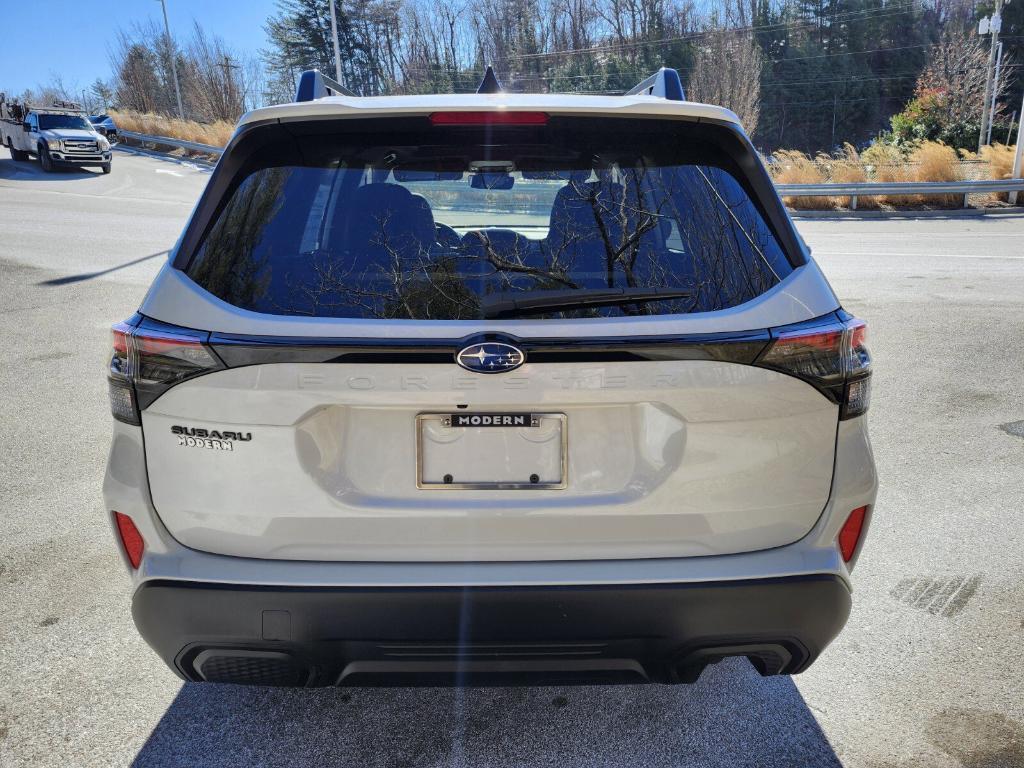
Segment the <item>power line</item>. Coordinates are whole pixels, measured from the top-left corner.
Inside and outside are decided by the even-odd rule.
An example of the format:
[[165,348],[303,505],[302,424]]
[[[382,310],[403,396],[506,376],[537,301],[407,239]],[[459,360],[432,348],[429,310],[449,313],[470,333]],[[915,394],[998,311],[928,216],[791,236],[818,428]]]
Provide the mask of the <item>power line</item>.
[[[800,19],[764,25],[753,25],[722,30],[709,30],[677,36],[605,44],[576,49],[566,49],[526,54],[509,54],[495,59],[495,63],[500,62],[505,63],[539,58],[600,53],[638,47],[664,45],[668,43],[694,40],[720,33],[731,34],[769,29],[807,27],[812,21]],[[862,51],[846,51],[818,54],[808,56],[767,59],[766,63],[774,64],[834,57],[859,55],[931,47],[931,42],[904,46],[886,47]],[[917,2],[913,1],[899,5],[891,5],[881,9],[865,9],[837,14],[829,19],[830,23],[853,20],[857,17],[868,18],[883,18],[900,14],[917,6]],[[451,77],[469,77],[473,75],[483,75],[484,70],[476,68],[460,68],[458,72],[447,74]],[[549,77],[537,74],[529,76],[534,79],[587,79],[592,75],[565,75]],[[426,73],[435,73],[437,69],[408,67],[406,71]],[[620,74],[639,74],[640,70],[618,70]]]
[[[766,79],[761,86],[766,89],[782,86],[801,85],[821,85],[839,83],[861,84],[875,82],[915,80],[920,76],[920,72],[912,70],[898,73],[854,75],[838,78]],[[604,77],[600,72],[590,75],[526,75],[521,79],[529,81],[539,80],[549,82],[568,80],[585,80]],[[447,74],[454,81],[461,80],[471,85],[476,86],[476,79],[474,75],[466,72],[458,72]],[[620,70],[615,74],[636,76],[647,74],[647,70]],[[622,93],[616,90],[592,91],[577,90],[573,93]],[[1024,65],[1005,65],[1004,70],[1019,68]],[[410,69],[406,71],[430,72],[431,70]],[[985,67],[975,67],[960,72],[977,70]],[[882,69],[878,72],[884,73],[891,70]]]
[[873,99],[863,98],[855,99],[831,99],[823,101],[796,101],[774,102],[760,102],[758,106],[765,107],[805,106],[819,106],[848,103],[859,103],[867,101],[873,101]]
[[[749,33],[773,29],[802,28],[813,24],[808,20],[800,19],[790,21],[761,25],[751,25],[723,30],[709,30],[676,36],[606,44],[577,49],[565,49],[554,51],[523,54],[512,54],[496,58],[494,63],[501,62],[519,61],[549,57],[612,52],[623,49],[688,41],[724,32],[728,34]],[[880,9],[865,9],[837,14],[829,19],[830,25],[838,22],[872,18],[884,18],[901,14],[918,6],[916,0],[899,5],[893,5]]]

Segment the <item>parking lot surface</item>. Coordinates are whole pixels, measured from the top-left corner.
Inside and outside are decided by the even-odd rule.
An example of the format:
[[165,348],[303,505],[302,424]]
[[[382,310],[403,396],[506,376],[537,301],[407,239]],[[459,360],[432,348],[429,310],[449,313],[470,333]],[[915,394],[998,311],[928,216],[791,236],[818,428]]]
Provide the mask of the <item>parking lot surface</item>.
[[808,673],[792,678],[760,678],[744,660],[711,667],[694,686],[287,690],[182,684],[139,639],[130,620],[128,583],[115,550],[100,494],[110,423],[103,372],[110,324],[132,314],[210,174],[204,166],[118,151],[111,176],[72,172],[43,176],[36,164],[0,159],[0,535],[0,766],[630,766],[856,766],[866,768],[1010,768],[1024,765],[1024,447],[1024,215],[802,219],[799,227],[847,308],[869,321],[875,365],[871,428],[882,483],[870,536],[855,573],[854,612],[845,631]]

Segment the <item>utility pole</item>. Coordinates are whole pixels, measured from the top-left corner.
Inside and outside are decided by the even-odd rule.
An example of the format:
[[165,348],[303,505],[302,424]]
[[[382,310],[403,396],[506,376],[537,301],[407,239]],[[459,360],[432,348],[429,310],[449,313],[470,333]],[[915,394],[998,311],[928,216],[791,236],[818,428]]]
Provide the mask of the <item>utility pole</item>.
[[986,143],[991,145],[993,128],[997,98],[999,91],[999,87],[1001,71],[1001,63],[1003,51],[1003,42],[999,40],[997,48],[997,53],[992,93],[993,93],[990,106],[988,127]]
[[830,147],[830,153],[835,146],[836,113],[837,109],[837,94],[834,94],[833,107],[832,132],[832,137]]
[[[226,112],[235,105],[236,97],[234,79],[231,73],[231,69],[240,69],[239,65],[232,64],[229,56],[225,54],[222,61],[216,65],[223,69],[224,75],[225,107],[227,107]],[[245,111],[244,98],[240,108]],[[234,119],[238,116],[233,116],[226,119]]]
[[331,18],[331,26],[335,63],[335,78],[338,83],[342,82],[342,75],[340,51],[339,40],[338,36],[335,0],[329,0],[330,4]]
[[[1011,178],[1018,179],[1022,177],[1022,157],[1024,157],[1024,101],[1022,101],[1022,107],[1020,113],[1020,121],[1018,124],[1018,129],[1015,156]],[[1009,193],[1008,198],[1008,202],[1012,205],[1016,205],[1017,202],[1018,192],[1014,191]]]
[[158,0],[162,6],[168,48],[171,61],[172,73],[174,82],[177,105],[178,115],[181,120],[185,120],[182,104],[178,75],[176,65],[176,50],[170,32],[165,0]]
[[978,143],[978,152],[985,145],[988,134],[989,114],[989,108],[990,100],[994,101],[993,85],[994,67],[996,59],[999,32],[1001,28],[1001,11],[1004,0],[995,0],[995,9],[992,16],[982,19],[979,25],[978,34],[990,34],[990,49],[986,77],[986,84],[981,116],[981,124]]

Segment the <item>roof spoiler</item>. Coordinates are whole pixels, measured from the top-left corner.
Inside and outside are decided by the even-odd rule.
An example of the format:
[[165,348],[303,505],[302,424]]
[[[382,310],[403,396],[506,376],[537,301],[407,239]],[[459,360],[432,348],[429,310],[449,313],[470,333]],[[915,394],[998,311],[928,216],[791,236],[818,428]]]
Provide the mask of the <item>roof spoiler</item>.
[[675,101],[686,101],[685,93],[678,73],[675,69],[662,67],[658,71],[629,90],[625,95],[629,96],[636,95],[648,95]]
[[[630,90],[624,95],[647,95],[675,101],[686,101],[685,93],[677,70],[663,67]],[[302,73],[297,89],[295,102],[306,102],[333,95],[342,95],[352,97],[358,97],[356,93],[317,70],[307,70]],[[484,94],[499,93],[503,90],[493,71],[492,67],[488,66],[476,93]]]
[[300,77],[295,98],[295,102],[306,102],[333,95],[342,95],[352,97],[359,96],[356,93],[317,70],[306,70]]

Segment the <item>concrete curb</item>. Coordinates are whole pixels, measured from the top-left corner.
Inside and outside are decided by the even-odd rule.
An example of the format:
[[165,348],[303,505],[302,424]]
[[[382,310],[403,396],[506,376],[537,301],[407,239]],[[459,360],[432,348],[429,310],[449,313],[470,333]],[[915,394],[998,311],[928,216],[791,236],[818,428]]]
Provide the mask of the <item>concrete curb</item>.
[[207,169],[211,169],[215,167],[216,163],[197,157],[183,157],[145,148],[133,146],[120,142],[112,147],[116,151],[122,151],[128,153],[151,157],[169,162],[181,164],[192,164]]

